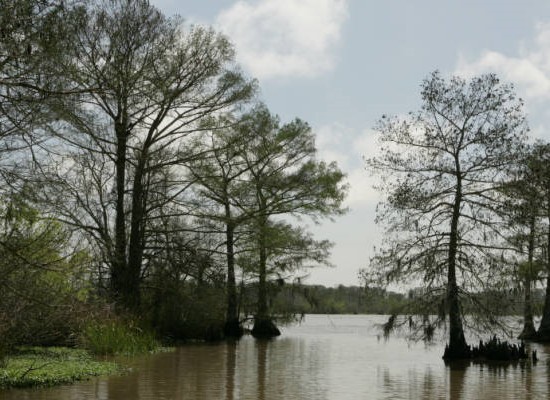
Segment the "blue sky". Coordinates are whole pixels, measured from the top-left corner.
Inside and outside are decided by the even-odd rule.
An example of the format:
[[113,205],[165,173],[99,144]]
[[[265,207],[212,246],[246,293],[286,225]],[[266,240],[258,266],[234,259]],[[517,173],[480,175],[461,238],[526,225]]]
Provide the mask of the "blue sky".
[[420,107],[419,87],[422,80],[437,69],[447,76],[458,74],[467,77],[486,72],[495,72],[504,80],[515,84],[518,93],[525,101],[532,135],[550,140],[550,14],[550,2],[546,0],[307,0],[150,0],[167,15],[180,14],[188,23],[207,25],[225,33],[235,45],[238,62],[246,73],[260,82],[260,99],[285,122],[298,117],[308,122],[316,133],[320,156],[329,161],[335,160],[347,174],[351,189],[347,203],[351,210],[348,215],[312,228],[319,239],[327,238],[335,242],[332,259],[335,268],[317,268],[309,270],[308,283],[357,285],[357,270],[366,266],[375,246],[380,243],[381,233],[374,223],[375,208],[379,197],[371,188],[373,183],[363,166],[362,157],[376,154],[373,127],[382,114],[404,114]]

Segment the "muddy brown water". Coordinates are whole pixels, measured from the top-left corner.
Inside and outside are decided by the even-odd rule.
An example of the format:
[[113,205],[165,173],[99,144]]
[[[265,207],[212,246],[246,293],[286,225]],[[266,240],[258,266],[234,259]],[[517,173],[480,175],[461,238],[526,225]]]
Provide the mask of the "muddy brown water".
[[307,315],[303,323],[283,328],[283,336],[271,341],[258,341],[248,336],[235,343],[197,344],[178,347],[177,351],[120,361],[131,368],[129,372],[120,376],[101,377],[74,384],[45,389],[0,391],[0,400],[85,400],[89,399],[112,400],[212,399],[233,400],[242,399],[269,400],[314,399],[318,400],[373,399],[548,399],[550,391],[550,346],[532,345],[539,353],[539,362],[534,366],[528,363],[482,365],[474,363],[446,365],[441,358],[444,345],[442,341],[428,345],[422,342],[412,342],[398,335],[387,341],[380,337],[379,323],[385,320],[380,316],[347,316]]

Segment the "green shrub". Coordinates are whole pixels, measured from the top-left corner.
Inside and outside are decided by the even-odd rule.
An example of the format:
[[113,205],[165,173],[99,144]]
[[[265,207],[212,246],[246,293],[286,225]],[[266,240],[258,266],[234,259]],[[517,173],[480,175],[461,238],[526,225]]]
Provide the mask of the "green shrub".
[[220,340],[223,336],[223,328],[225,320],[225,293],[224,289],[213,285],[177,282],[179,283],[166,284],[161,289],[160,284],[154,293],[147,293],[144,299],[146,305],[144,315],[156,332],[166,341],[204,340],[209,341]]
[[41,216],[28,200],[30,196],[26,189],[22,192],[9,195],[0,195],[0,275],[2,280],[0,302],[0,361],[18,345],[61,346],[74,346],[74,333],[79,331],[81,321],[89,315],[85,301],[90,286],[86,278],[87,269],[94,259],[84,251],[75,251],[71,238],[71,232],[58,221]]
[[115,319],[102,322],[92,322],[85,327],[81,335],[81,340],[82,346],[94,354],[101,355],[132,355],[145,353],[154,351],[160,346],[152,333],[139,327],[133,321],[127,322]]

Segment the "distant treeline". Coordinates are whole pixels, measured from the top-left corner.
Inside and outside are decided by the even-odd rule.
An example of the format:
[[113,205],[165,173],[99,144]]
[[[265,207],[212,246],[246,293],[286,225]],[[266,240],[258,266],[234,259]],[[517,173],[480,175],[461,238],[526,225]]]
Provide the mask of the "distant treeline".
[[[338,285],[337,287],[326,287],[322,285],[287,285],[280,287],[277,294],[273,297],[272,304],[274,313],[281,315],[294,314],[382,314],[390,315],[410,312],[411,308],[416,308],[416,314],[438,314],[438,307],[425,308],[422,303],[417,301],[418,292],[414,290],[403,293],[390,291],[380,288]],[[521,315],[523,311],[522,293],[512,291],[504,291],[497,293],[486,293],[476,296],[477,300],[483,303],[499,301],[499,315]],[[535,314],[541,315],[544,301],[544,290],[538,289],[533,292]],[[465,313],[469,314],[468,307],[465,307]]]
[[391,314],[397,312],[405,306],[407,299],[406,295],[377,288],[368,288],[356,286],[347,286],[327,287],[320,285],[284,285],[273,301],[273,309],[275,313],[286,313],[335,314]]

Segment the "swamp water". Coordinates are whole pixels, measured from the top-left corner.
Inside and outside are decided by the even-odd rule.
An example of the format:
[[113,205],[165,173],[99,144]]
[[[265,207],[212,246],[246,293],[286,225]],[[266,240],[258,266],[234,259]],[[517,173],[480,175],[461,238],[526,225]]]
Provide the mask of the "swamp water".
[[248,336],[235,343],[201,344],[183,346],[172,352],[122,361],[132,369],[124,375],[96,378],[76,384],[45,389],[0,391],[0,400],[85,400],[89,399],[110,400],[182,400],[239,399],[270,400],[313,399],[317,400],[376,399],[547,399],[550,393],[550,346],[530,345],[538,351],[539,361],[534,367],[530,362],[507,365],[465,363],[446,366],[442,359],[444,342],[427,345],[422,342],[410,342],[399,336],[386,341],[381,336],[378,324],[385,322],[385,316],[365,316],[307,315],[303,323],[282,328],[282,336],[270,341],[258,341]]

